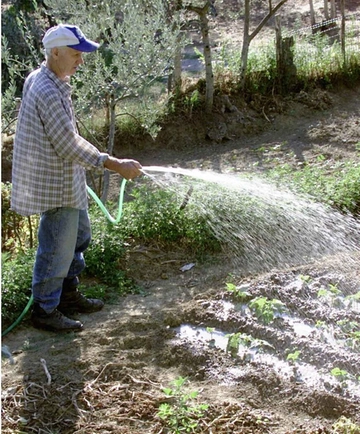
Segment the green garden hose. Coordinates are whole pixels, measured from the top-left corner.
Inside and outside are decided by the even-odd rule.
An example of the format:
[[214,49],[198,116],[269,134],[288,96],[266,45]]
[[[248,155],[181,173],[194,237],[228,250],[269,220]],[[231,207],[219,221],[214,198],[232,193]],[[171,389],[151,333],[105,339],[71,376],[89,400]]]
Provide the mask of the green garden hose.
[[[104,205],[94,191],[87,185],[87,190],[89,194],[95,201],[109,221],[113,224],[117,224],[120,221],[122,214],[124,195],[126,183],[126,179],[124,178],[121,185],[119,196],[118,208],[118,212],[116,218],[112,217]],[[3,332],[2,333],[2,337],[9,333],[12,330],[20,323],[29,310],[33,302],[33,297],[32,294],[25,308],[21,314],[16,321]]]

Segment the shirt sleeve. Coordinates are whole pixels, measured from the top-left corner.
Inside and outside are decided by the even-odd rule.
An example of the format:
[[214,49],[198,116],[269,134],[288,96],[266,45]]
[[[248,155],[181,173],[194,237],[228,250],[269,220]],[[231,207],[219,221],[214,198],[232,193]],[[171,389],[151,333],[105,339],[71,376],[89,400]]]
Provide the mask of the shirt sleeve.
[[87,169],[99,168],[103,166],[104,162],[108,157],[108,154],[102,153],[92,144],[78,134],[72,118],[70,102],[64,101],[60,93],[54,89],[48,90],[41,93],[37,102],[37,106],[39,114],[44,126],[44,130],[57,155],[61,158],[80,165]]

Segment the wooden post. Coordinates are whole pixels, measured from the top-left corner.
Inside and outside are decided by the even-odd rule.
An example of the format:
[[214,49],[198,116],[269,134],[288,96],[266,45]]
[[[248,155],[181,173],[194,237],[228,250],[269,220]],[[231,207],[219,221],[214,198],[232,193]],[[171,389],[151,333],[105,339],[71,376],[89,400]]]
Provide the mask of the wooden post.
[[310,10],[311,26],[314,26],[316,24],[315,17],[315,13],[314,9],[313,0],[309,0]]
[[340,0],[341,18],[341,25],[340,34],[341,46],[343,58],[344,65],[346,68],[346,56],[345,37],[345,0]]
[[331,18],[335,18],[336,16],[336,5],[335,0],[330,0],[331,2]]
[[291,35],[291,37],[282,38],[281,25],[280,16],[276,16],[275,19],[276,43],[276,61],[277,71],[276,82],[278,83],[278,87],[281,94],[285,94],[293,89],[296,82],[296,68],[293,61],[293,55],[292,48],[294,44],[294,39]]
[[326,21],[329,20],[329,14],[328,1],[330,0],[324,0],[324,16]]

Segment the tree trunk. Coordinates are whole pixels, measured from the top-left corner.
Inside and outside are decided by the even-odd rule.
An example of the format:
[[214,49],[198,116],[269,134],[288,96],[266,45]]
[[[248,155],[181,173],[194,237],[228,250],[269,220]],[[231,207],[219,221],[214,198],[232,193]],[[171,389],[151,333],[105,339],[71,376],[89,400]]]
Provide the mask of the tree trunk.
[[250,0],[245,0],[245,11],[244,24],[243,43],[241,55],[241,62],[240,81],[240,85],[241,89],[244,89],[245,85],[246,74],[248,58],[249,46],[251,41],[250,36]]
[[201,26],[201,30],[204,46],[205,74],[206,72],[206,87],[205,106],[205,110],[208,114],[212,112],[213,105],[214,87],[214,82],[212,64],[211,50],[210,43],[209,32],[209,28],[207,14],[206,12],[200,16]]
[[212,4],[208,0],[203,7],[195,7],[191,5],[187,6],[187,9],[192,11],[198,14],[199,16],[201,27],[202,38],[204,46],[204,55],[205,65],[206,83],[205,108],[206,113],[211,113],[213,106],[214,84],[211,53],[210,41],[209,34],[209,28],[207,14],[209,9]]
[[272,8],[271,1],[269,1],[269,11],[268,13],[252,33],[250,35],[250,0],[245,0],[245,6],[244,29],[244,33],[242,50],[241,55],[240,83],[241,90],[244,90],[245,84],[248,59],[249,47],[251,42],[257,35],[269,20],[288,0],[280,0],[278,4]]
[[[309,0],[310,10],[311,25],[314,26],[316,23],[315,17],[315,13],[314,9],[313,0]],[[326,1],[328,0],[324,0]]]
[[[115,112],[116,104],[115,95],[112,93],[109,98],[108,106],[110,117],[109,131],[108,146],[107,151],[109,155],[112,155],[114,146],[115,132],[115,122],[116,116]],[[110,172],[107,170],[105,170],[104,175],[103,188],[101,196],[101,200],[104,204],[107,200],[108,195],[110,180]]]
[[182,53],[180,41],[181,39],[181,33],[177,38],[177,44],[175,50],[174,66],[173,79],[174,80],[173,87],[177,93],[178,90],[180,90],[182,81],[181,74],[182,70],[181,61],[181,57]]

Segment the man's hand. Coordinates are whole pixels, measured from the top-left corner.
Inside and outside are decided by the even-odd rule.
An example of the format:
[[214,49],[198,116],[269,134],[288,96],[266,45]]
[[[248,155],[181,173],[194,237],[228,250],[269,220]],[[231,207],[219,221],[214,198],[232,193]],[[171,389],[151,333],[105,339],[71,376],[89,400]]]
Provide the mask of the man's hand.
[[128,180],[138,176],[143,172],[141,171],[142,167],[138,161],[130,159],[119,159],[110,156],[104,163],[104,167],[109,170],[116,172]]

